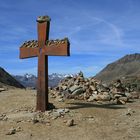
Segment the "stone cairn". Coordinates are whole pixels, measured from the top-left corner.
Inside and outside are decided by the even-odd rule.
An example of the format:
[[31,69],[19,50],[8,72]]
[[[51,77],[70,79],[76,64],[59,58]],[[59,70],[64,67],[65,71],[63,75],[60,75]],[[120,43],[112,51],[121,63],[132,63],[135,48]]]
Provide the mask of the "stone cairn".
[[98,102],[102,102],[107,101],[105,102],[110,102],[118,104],[124,104],[130,100],[130,99],[139,98],[138,92],[137,94],[129,85],[128,87],[121,82],[121,80],[118,80],[114,81],[108,86],[100,81],[92,77],[93,78],[84,78],[84,76],[82,72],[81,72],[75,76],[72,77],[70,76],[62,80],[58,85],[58,86],[52,89],[50,87],[50,95],[52,98],[56,98],[59,102],[62,102],[66,99],[73,99],[84,100],[90,102],[94,102],[94,101]]

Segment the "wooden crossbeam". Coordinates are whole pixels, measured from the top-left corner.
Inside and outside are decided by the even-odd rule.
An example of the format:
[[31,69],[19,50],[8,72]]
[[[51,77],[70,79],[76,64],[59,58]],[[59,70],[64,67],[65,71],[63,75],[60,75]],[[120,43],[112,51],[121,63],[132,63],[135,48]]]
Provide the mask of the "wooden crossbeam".
[[[42,49],[42,53],[43,51],[45,55],[52,56],[69,56],[70,54],[69,55],[70,44],[67,38],[65,38],[65,39],[52,41],[48,41],[47,44],[46,43]],[[32,41],[25,42],[20,48],[20,58],[22,59],[34,57],[37,57],[39,54],[40,49],[39,48],[38,41],[36,41],[32,40]]]

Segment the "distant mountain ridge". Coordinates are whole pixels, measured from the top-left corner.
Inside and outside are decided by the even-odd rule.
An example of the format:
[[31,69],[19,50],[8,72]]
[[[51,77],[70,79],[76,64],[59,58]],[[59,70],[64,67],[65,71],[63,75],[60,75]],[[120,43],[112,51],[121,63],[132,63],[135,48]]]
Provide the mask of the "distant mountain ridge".
[[23,85],[26,87],[36,87],[36,85],[37,77],[35,75],[29,74],[24,74],[26,75],[21,76],[23,75],[13,75],[13,77]]
[[136,78],[134,79],[140,78],[140,54],[138,53],[133,54],[127,55],[120,59],[112,63],[107,65],[102,71],[98,73],[95,77],[96,78],[103,81],[104,82],[108,83],[116,79],[123,79],[127,78],[132,79]]
[[[15,75],[14,78],[26,87],[32,87],[36,88],[37,86],[37,76],[34,76],[36,75],[25,73],[27,74],[20,76],[22,75]],[[70,74],[63,74],[53,73],[48,76],[49,80],[49,85],[50,87],[54,87],[57,86],[60,81],[66,77],[70,76],[74,76]]]
[[13,77],[7,72],[2,68],[0,66],[0,86],[8,86],[20,88],[24,88],[24,86],[19,82],[15,79],[13,78],[15,77]]

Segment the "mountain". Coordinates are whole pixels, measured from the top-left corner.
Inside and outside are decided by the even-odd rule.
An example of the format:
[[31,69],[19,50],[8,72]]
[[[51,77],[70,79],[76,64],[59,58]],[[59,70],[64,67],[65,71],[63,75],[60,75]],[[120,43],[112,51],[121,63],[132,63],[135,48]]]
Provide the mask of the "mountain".
[[0,66],[0,86],[7,86],[5,87],[10,86],[20,88],[24,88],[24,87],[21,83],[20,85],[20,81],[19,83],[16,79],[13,78],[15,77],[13,77],[7,72],[2,68]]
[[[22,76],[18,75],[15,75],[14,78],[26,87],[35,87],[36,89],[37,83],[37,77],[35,75],[31,74],[26,74]],[[51,74],[48,76],[49,80],[49,85],[50,87],[54,87],[57,86],[60,81],[66,77],[72,76],[74,75],[66,74],[68,75],[64,74],[60,74],[55,73]]]
[[95,77],[96,78],[103,81],[104,82],[109,83],[114,80],[117,79],[121,79],[125,81],[134,82],[140,83],[140,54],[137,53],[133,54],[127,55],[120,59],[106,66],[102,71],[98,73]]
[[30,74],[26,74],[22,76],[20,75],[18,75],[12,76],[23,85],[26,87],[36,87],[36,85],[37,77],[34,75]]
[[73,77],[73,75],[69,74],[64,74],[52,73],[54,74],[50,74],[49,77],[49,86],[52,87],[53,87],[57,86],[59,82],[63,79],[67,77]]

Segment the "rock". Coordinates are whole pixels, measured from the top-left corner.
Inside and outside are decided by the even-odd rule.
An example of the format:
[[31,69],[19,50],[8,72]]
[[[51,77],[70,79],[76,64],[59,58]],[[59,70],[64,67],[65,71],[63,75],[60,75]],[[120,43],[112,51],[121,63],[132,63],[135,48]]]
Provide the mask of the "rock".
[[129,112],[125,114],[128,116],[131,116],[131,113]]
[[51,124],[50,123],[46,123],[46,126],[51,126]]
[[67,109],[56,109],[58,110],[54,110],[51,115],[52,115],[52,118],[55,119],[59,117],[61,117],[65,115],[65,113],[69,112],[69,110]]
[[55,111],[61,114],[64,114],[65,110],[66,109],[58,109]]
[[101,101],[102,100],[102,96],[103,95],[99,94],[97,95],[96,96],[96,101]]
[[68,113],[70,110],[66,108],[64,110],[65,113]]
[[4,117],[3,120],[3,121],[7,121],[8,119],[8,117]]
[[133,110],[129,108],[125,114],[125,115],[130,116],[134,113],[135,113],[135,110]]
[[65,99],[62,98],[58,99],[58,102],[64,102],[64,100]]
[[100,100],[96,102],[99,104],[103,104],[103,101]]
[[83,72],[81,70],[78,75],[80,77],[84,77]]
[[111,102],[111,104],[117,104],[118,103],[118,99],[113,99],[109,102]]
[[57,116],[53,116],[52,119],[53,120],[57,119],[58,117]]
[[117,102],[119,104],[126,104],[126,103],[128,100],[128,98],[126,97],[119,96],[121,97],[117,98],[118,99]]
[[97,97],[98,95],[91,94],[93,95],[89,97],[88,102],[91,102],[97,100]]
[[115,98],[119,98],[123,96],[119,94],[115,94],[114,97]]
[[21,127],[17,127],[16,130],[16,132],[18,132],[22,131]]
[[16,129],[14,128],[13,128],[9,129],[9,131],[5,134],[8,135],[12,135],[16,133]]
[[72,94],[75,90],[76,90],[80,88],[78,85],[75,85],[69,88],[69,89]]
[[56,99],[56,101],[60,102],[64,102],[64,100],[62,96],[57,96]]
[[43,113],[47,116],[51,116],[50,115],[52,112],[52,110],[48,110],[50,111],[46,111]]
[[98,94],[98,91],[94,91],[93,94]]
[[88,100],[89,99],[91,95],[88,93],[86,91],[83,95],[84,100]]
[[12,135],[16,133],[17,132],[18,132],[22,131],[21,127],[18,127],[16,128],[13,127],[10,129],[9,130],[6,134],[7,135]]
[[[61,92],[57,91],[55,94],[57,96],[61,96]],[[61,89],[59,90],[61,91]]]
[[67,86],[62,86],[63,91],[65,91],[67,88]]
[[35,117],[33,118],[32,119],[32,123],[35,124],[39,122],[39,120]]
[[53,114],[53,118],[57,118],[61,116],[62,115],[58,112],[53,112],[52,116]]
[[4,88],[0,88],[0,92],[1,92],[6,90]]
[[95,117],[90,115],[85,118],[93,118]]
[[90,89],[93,91],[97,90],[95,89],[97,88],[92,85],[90,87]]
[[117,100],[117,104],[124,104],[122,105],[126,104],[126,102],[122,100]]
[[6,114],[1,114],[0,117],[0,121],[3,121],[4,117],[5,119]]
[[140,95],[140,93],[138,92],[132,92],[131,94],[133,99],[139,99]]
[[97,94],[99,95],[95,94],[92,94],[92,96],[90,96],[88,100],[89,102],[96,101],[110,101],[111,97],[108,93],[103,93],[105,94]]
[[104,87],[103,84],[98,84],[97,87],[98,91],[101,92],[108,92],[109,90],[109,88],[108,87]]
[[69,95],[70,93],[70,91],[68,90],[64,90],[66,91],[62,91],[61,94],[63,97]]
[[79,95],[83,93],[83,89],[84,88],[80,87],[71,93],[73,94],[71,95]]
[[66,124],[69,128],[70,127],[74,125],[74,121],[75,120],[71,119],[67,121]]
[[92,116],[90,115],[84,118],[86,119],[84,120],[88,119],[90,121],[94,121],[96,119]]
[[63,123],[67,123],[67,120],[64,120]]
[[111,97],[107,92],[104,92],[103,95],[98,95],[101,100],[104,101],[110,101]]
[[132,97],[132,94],[127,92],[126,94],[125,92],[125,96],[129,99],[133,98]]
[[53,103],[48,103],[48,108],[51,109],[55,109],[55,105],[54,107]]
[[0,117],[0,121],[6,121],[8,118],[7,119],[6,114],[1,114]]
[[88,118],[89,121],[95,121],[95,119],[93,118]]
[[119,100],[126,102],[128,101],[128,98],[126,97],[120,97]]

